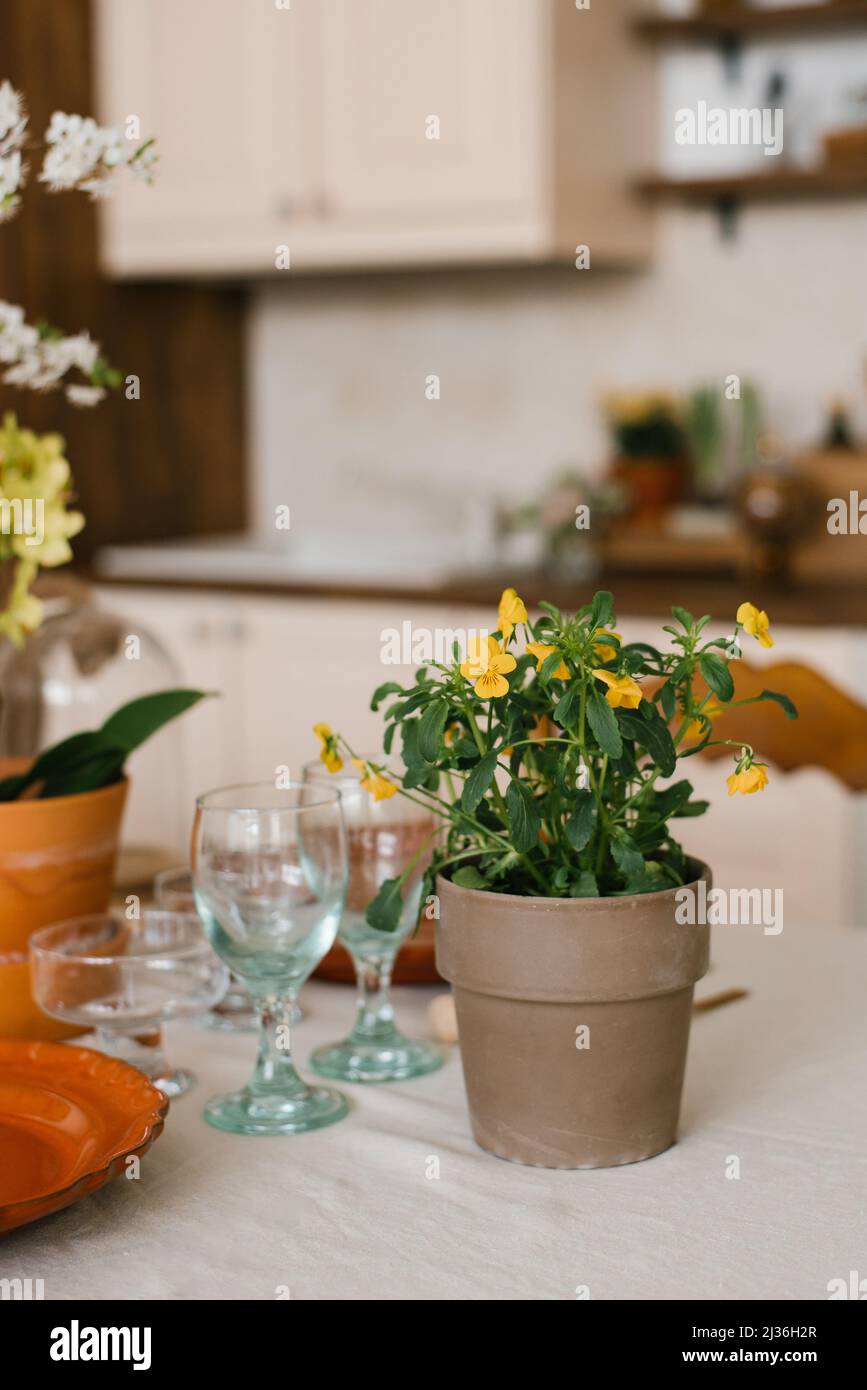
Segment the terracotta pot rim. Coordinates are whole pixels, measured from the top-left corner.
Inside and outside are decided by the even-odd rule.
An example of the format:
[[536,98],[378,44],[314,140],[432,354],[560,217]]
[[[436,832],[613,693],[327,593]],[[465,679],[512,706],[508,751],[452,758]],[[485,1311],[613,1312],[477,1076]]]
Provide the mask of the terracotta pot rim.
[[120,789],[127,789],[130,781],[125,775],[113,783],[91,791],[44,799],[38,798],[9,801],[0,801],[0,818],[27,813],[32,814],[39,814],[39,808],[61,807],[74,803],[79,805],[102,798],[109,799],[112,794],[117,795]]
[[444,883],[454,892],[509,905],[519,904],[531,911],[549,911],[553,909],[579,908],[583,911],[606,911],[619,910],[634,912],[634,904],[644,902],[656,902],[665,897],[695,886],[702,881],[709,881],[711,877],[710,867],[702,861],[688,856],[688,864],[697,870],[697,874],[682,885],[669,887],[651,892],[638,894],[579,898],[528,896],[498,893],[487,890],[466,888],[454,883],[452,879],[442,874],[437,875],[437,884]]

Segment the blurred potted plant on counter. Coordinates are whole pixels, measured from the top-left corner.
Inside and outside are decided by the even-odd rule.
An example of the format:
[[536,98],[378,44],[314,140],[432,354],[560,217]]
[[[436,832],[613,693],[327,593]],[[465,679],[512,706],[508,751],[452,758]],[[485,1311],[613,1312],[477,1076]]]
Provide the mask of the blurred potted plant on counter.
[[[78,733],[31,759],[5,762],[0,774],[0,1032],[53,1038],[70,1032],[40,1015],[30,1001],[26,959],[27,940],[32,930],[63,918],[104,911],[108,907],[127,785],[124,773],[125,758],[158,728],[202,697],[198,691],[166,690],[125,705],[96,731]],[[65,565],[72,557],[71,541],[86,522],[75,506],[71,472],[59,434],[35,434],[7,412],[0,430],[0,648],[21,647],[43,622],[44,607],[32,588],[41,569]],[[123,380],[85,331],[70,336],[43,320],[29,321],[23,307],[0,301],[0,368],[4,385],[43,392],[62,389],[69,403],[92,408]],[[156,159],[154,140],[128,140],[121,131],[77,115],[55,112],[45,133],[42,163],[36,180],[51,191],[80,190],[95,198],[108,194],[122,170],[149,183]],[[20,94],[6,81],[0,82],[0,222],[16,215],[28,177],[28,119]]]
[[[384,746],[389,755],[399,735],[405,771],[398,782],[385,765],[363,762],[364,785],[376,797],[401,795],[431,810],[447,833],[434,836],[427,901],[438,906],[437,955],[440,971],[453,985],[473,1131],[480,1146],[501,1157],[536,1165],[566,1168],[610,1166],[650,1157],[675,1141],[694,986],[708,968],[708,926],[689,914],[711,872],[684,854],[671,823],[706,811],[686,777],[673,781],[680,761],[713,743],[730,745],[733,758],[728,795],[758,793],[767,783],[766,769],[747,745],[713,736],[716,711],[754,702],[736,698],[731,663],[739,657],[741,632],[770,647],[769,617],[748,602],[739,607],[733,636],[708,637],[708,620],[674,607],[667,651],[643,642],[627,643],[617,630],[612,594],[601,592],[571,616],[546,603],[535,623],[513,588],[502,593],[495,632],[470,642],[465,658],[422,668],[407,689],[390,682],[373,694],[373,708],[388,700]],[[388,933],[400,923],[404,875],[384,882],[366,914],[371,927]],[[332,768],[357,755],[341,736],[327,727],[322,758]],[[777,701],[791,718],[797,713],[786,696],[764,690],[753,699]]]
[[611,437],[614,454],[611,467],[612,477],[624,485],[630,498],[632,519],[638,525],[658,525],[666,512],[685,492],[689,474],[689,444],[681,409],[673,397],[660,391],[639,394],[611,393],[604,399],[603,406]]

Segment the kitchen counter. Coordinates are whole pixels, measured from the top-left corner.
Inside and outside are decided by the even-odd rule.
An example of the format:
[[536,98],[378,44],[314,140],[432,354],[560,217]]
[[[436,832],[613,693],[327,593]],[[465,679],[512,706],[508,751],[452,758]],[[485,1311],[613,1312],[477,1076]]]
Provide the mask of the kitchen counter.
[[130,547],[103,552],[87,577],[97,583],[292,597],[424,602],[447,606],[495,607],[504,586],[513,585],[532,608],[542,598],[572,612],[599,588],[614,592],[618,612],[639,618],[667,615],[674,603],[724,622],[731,622],[739,605],[747,597],[770,612],[774,622],[803,626],[867,626],[867,571],[864,584],[806,585],[797,583],[748,581],[723,574],[604,572],[584,581],[571,581],[537,571],[470,569],[422,553],[415,562],[399,554],[387,565],[387,557],[371,556],[363,562],[324,555],[315,566],[308,561],[292,564],[276,554],[237,545],[221,548],[202,545],[195,547]]

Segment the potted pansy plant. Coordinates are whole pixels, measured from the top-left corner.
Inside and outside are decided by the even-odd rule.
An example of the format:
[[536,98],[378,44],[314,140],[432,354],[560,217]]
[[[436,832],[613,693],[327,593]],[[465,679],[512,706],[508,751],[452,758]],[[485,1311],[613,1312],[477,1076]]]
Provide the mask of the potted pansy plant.
[[[406,689],[390,681],[373,694],[374,709],[386,702],[384,752],[393,757],[398,740],[404,771],[398,780],[374,762],[361,769],[372,796],[406,796],[427,806],[439,819],[425,893],[438,916],[437,955],[440,971],[453,985],[473,1133],[482,1147],[499,1156],[537,1165],[568,1168],[605,1166],[643,1159],[668,1147],[675,1139],[695,983],[708,969],[708,927],[679,925],[676,894],[710,884],[710,870],[684,853],[673,824],[706,811],[678,764],[712,744],[730,744],[735,764],[728,780],[729,795],[756,793],[767,784],[767,771],[750,746],[713,737],[715,713],[759,700],[775,700],[790,718],[797,714],[787,696],[768,690],[749,700],[737,699],[730,665],[740,657],[742,633],[772,646],[767,615],[747,602],[740,607],[733,636],[709,636],[707,619],[675,607],[666,649],[624,639],[617,628],[613,597],[602,591],[572,616],[544,602],[534,622],[514,589],[503,593],[495,630],[454,655],[453,663],[425,666]],[[401,917],[403,879],[385,882],[367,912],[370,925],[389,933]],[[339,733],[319,725],[323,760],[333,768],[356,754]]]

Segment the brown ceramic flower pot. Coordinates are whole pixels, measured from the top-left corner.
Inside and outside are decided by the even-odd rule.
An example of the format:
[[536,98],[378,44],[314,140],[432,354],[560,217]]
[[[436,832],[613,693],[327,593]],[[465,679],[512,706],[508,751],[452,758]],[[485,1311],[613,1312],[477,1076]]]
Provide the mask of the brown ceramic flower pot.
[[[105,911],[110,903],[121,823],[127,791],[126,779],[104,789],[72,796],[0,803],[0,1035],[52,1039],[74,1036],[82,1031],[47,1018],[31,1000],[27,957],[28,937],[40,927],[75,917]],[[0,778],[22,770],[29,760],[0,760]]]
[[[675,919],[675,888],[650,894],[604,899],[525,898],[464,889],[441,877],[437,883],[441,915],[437,935],[437,963],[441,974],[453,984],[464,1072],[473,1133],[480,1146],[499,1157],[551,1168],[594,1168],[635,1162],[658,1153],[675,1143],[695,983],[708,968],[709,927],[680,925]],[[711,885],[710,870],[694,863],[695,885],[701,878]]]
[[660,526],[667,511],[683,496],[686,472],[685,463],[677,458],[621,456],[613,465],[612,474],[626,489],[630,503],[630,513],[633,524],[643,526]]

